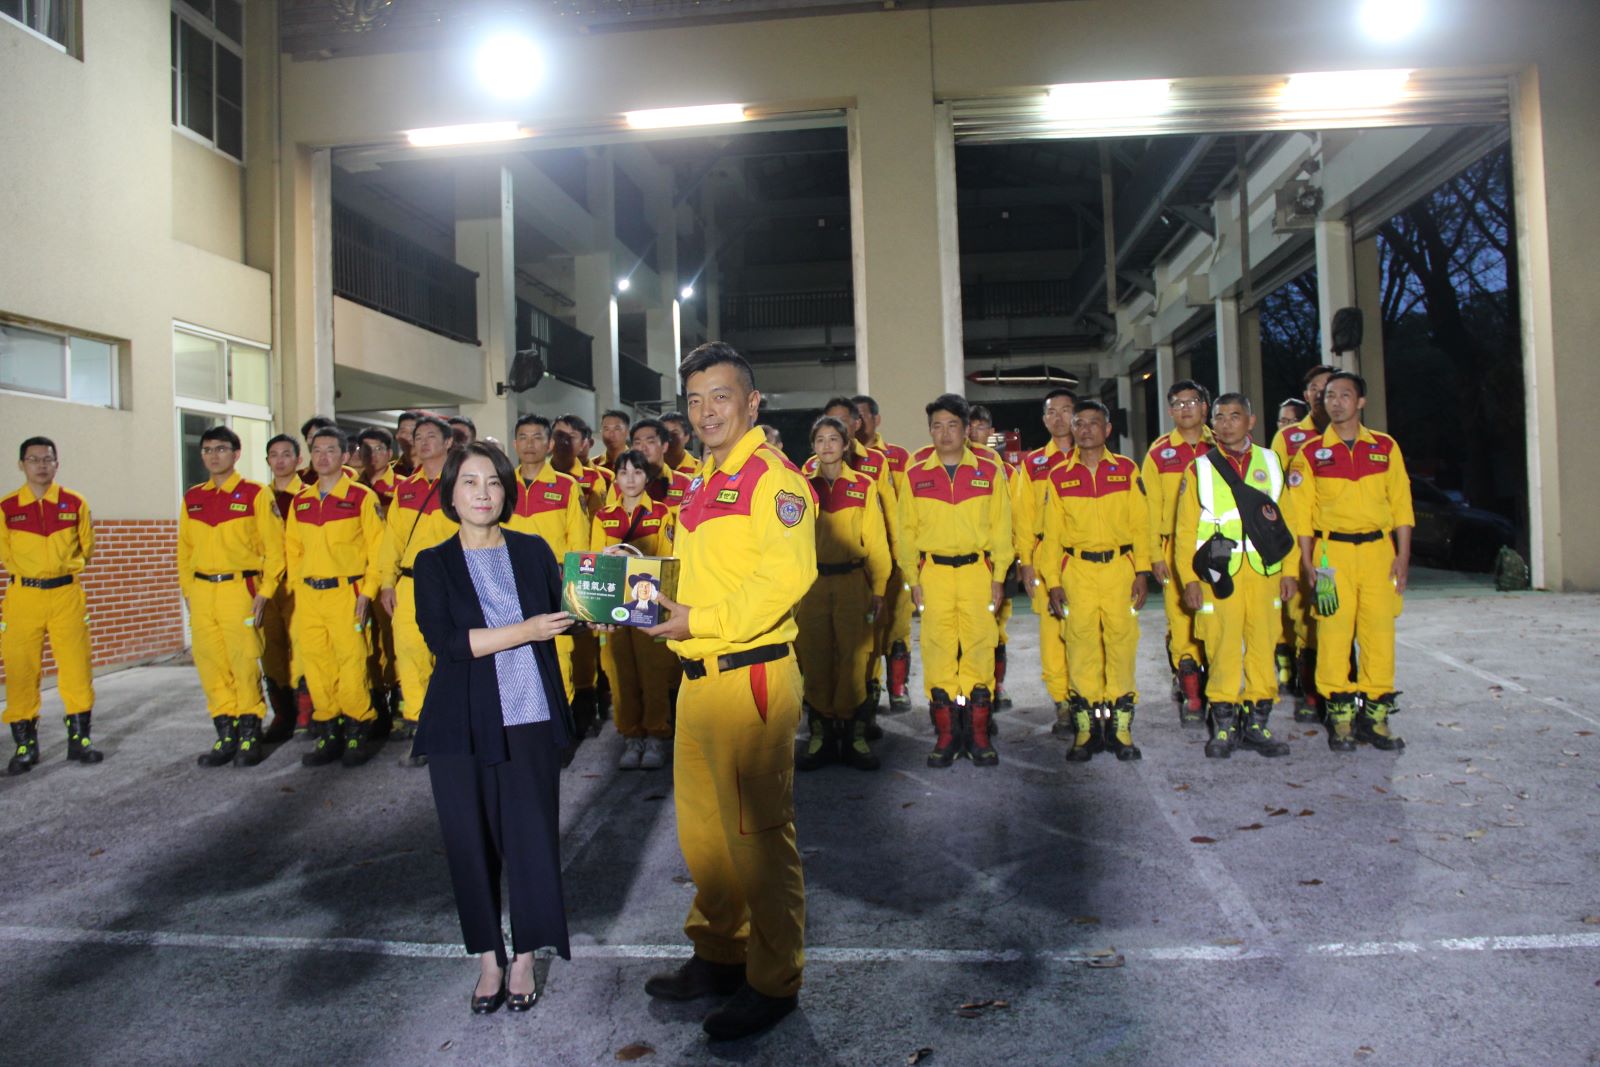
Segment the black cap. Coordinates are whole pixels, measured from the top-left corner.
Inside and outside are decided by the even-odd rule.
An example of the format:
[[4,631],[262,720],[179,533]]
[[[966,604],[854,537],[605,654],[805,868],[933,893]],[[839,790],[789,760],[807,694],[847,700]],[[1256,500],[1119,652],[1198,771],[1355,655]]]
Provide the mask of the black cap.
[[1193,559],[1193,567],[1200,580],[1212,586],[1214,599],[1227,599],[1234,590],[1233,580],[1229,572],[1231,559],[1236,542],[1223,536],[1219,530],[1198,548]]

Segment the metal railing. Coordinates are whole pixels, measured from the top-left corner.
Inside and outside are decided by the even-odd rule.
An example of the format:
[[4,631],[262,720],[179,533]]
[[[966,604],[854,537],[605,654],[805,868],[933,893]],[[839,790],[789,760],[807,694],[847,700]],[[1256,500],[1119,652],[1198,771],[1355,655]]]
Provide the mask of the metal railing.
[[661,383],[663,375],[653,370],[645,363],[625,353],[619,353],[619,395],[622,403],[633,404],[644,402],[655,402],[661,400]]
[[333,289],[338,295],[408,323],[459,341],[477,345],[476,273],[389,230],[337,203],[333,207]]
[[1071,303],[1067,279],[1054,280],[994,281],[962,285],[962,312],[964,321],[995,319],[1059,317],[1071,314]]
[[519,297],[517,301],[516,346],[518,351],[534,350],[541,358],[548,373],[564,382],[588,389],[594,389],[592,337],[553,317]]

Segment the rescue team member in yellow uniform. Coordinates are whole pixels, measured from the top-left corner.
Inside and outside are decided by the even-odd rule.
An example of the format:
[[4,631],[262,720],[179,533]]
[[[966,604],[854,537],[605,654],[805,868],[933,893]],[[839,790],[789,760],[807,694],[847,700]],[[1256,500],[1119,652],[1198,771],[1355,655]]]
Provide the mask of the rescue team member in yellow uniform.
[[614,473],[616,461],[629,447],[630,416],[624,411],[613,409],[603,412],[600,418],[600,441],[602,449],[590,458],[590,464],[603,468]]
[[[413,455],[417,468],[414,474],[397,484],[395,497],[385,521],[378,566],[381,606],[391,617],[395,640],[396,673],[401,693],[401,710],[404,721],[397,736],[413,738],[434,662],[416,621],[412,568],[417,554],[453,536],[458,526],[445,514],[439,496],[439,480],[452,440],[449,424],[434,416],[419,417],[413,431]],[[426,764],[425,756],[406,756],[403,763],[417,768]]]
[[1277,423],[1275,432],[1287,429],[1306,417],[1310,410],[1309,405],[1301,399],[1292,397],[1284,400],[1280,405],[1278,409]]
[[795,763],[798,770],[809,772],[837,758],[860,770],[876,770],[881,764],[870,748],[866,731],[868,716],[867,662],[872,650],[874,623],[884,604],[883,590],[889,578],[891,556],[888,533],[874,478],[845,463],[853,438],[844,421],[825,414],[814,423],[811,434],[815,473],[808,478],[818,502],[816,524],[818,576],[798,608],[798,652],[804,680],[805,710],[811,736]]
[[82,497],[55,484],[59,455],[52,440],[35,436],[21,442],[18,465],[26,479],[23,487],[0,500],[0,561],[8,575],[5,596],[0,602],[0,662],[6,667],[6,704],[3,719],[9,725],[16,748],[7,770],[12,776],[26,772],[39,762],[38,722],[44,641],[48,634],[57,667],[58,690],[65,706],[68,741],[67,759],[90,764],[101,762],[103,754],[91,746],[90,731],[94,697],[86,596],[78,578],[91,556],[94,543],[89,505]]
[[415,470],[412,455],[412,435],[416,423],[423,413],[412,410],[406,410],[398,417],[394,437],[397,449],[395,460],[395,472],[398,479],[410,476]]
[[[1291,519],[1297,523],[1305,597],[1317,599],[1317,572],[1331,570],[1338,601],[1330,613],[1317,613],[1317,689],[1325,695],[1330,749],[1341,752],[1354,751],[1357,739],[1384,750],[1401,750],[1405,743],[1390,732],[1389,718],[1395,710],[1395,622],[1407,587],[1414,516],[1409,480],[1400,448],[1393,438],[1364,427],[1360,417],[1366,401],[1366,382],[1358,375],[1342,371],[1330,375],[1322,397],[1330,421],[1326,432],[1301,446],[1290,473]],[[1359,647],[1357,691],[1351,692],[1348,679],[1353,645]]]
[[[908,576],[901,573],[895,559],[887,587],[885,608],[880,614],[875,632],[875,643],[869,668],[871,681],[878,681],[881,674],[886,674],[890,711],[897,712],[909,710],[911,703],[909,687],[911,622],[913,614]],[[910,498],[907,470],[910,462],[910,452],[902,446],[885,442],[880,432],[881,418],[878,402],[871,395],[861,394],[852,398],[860,420],[855,436],[863,446],[880,451],[887,457],[895,496],[894,522],[902,523]]]
[[[1215,401],[1213,419],[1216,447],[1193,461],[1178,486],[1173,580],[1182,584],[1184,605],[1195,614],[1196,631],[1208,650],[1207,695],[1213,733],[1204,750],[1208,758],[1228,758],[1237,742],[1265,757],[1288,755],[1289,745],[1272,737],[1268,722],[1278,693],[1273,658],[1284,603],[1296,593],[1297,544],[1279,559],[1266,559],[1247,535],[1235,494],[1216,464],[1229,463],[1241,482],[1275,501],[1281,516],[1286,478],[1274,452],[1250,440],[1255,421],[1249,400],[1240,393],[1225,393]],[[1196,572],[1195,555],[1217,534],[1232,544],[1222,572],[1209,592],[1201,582],[1211,577]]]
[[926,405],[932,446],[927,455],[909,466],[910,504],[896,547],[902,572],[915,576],[910,598],[922,614],[921,644],[923,680],[936,737],[926,761],[930,767],[948,767],[957,755],[968,755],[977,766],[996,766],[999,758],[990,740],[994,655],[998,632],[994,619],[1003,595],[1002,577],[1013,558],[1011,519],[1006,479],[998,461],[976,455],[967,443],[968,407],[963,397],[945,393]]
[[689,451],[695,437],[689,421],[682,413],[672,411],[661,414],[660,419],[667,429],[668,445],[665,461],[667,465],[686,474],[692,479],[699,469],[700,461]]
[[1209,391],[1197,382],[1187,379],[1173,383],[1167,390],[1167,403],[1175,428],[1153,442],[1142,464],[1142,477],[1148,499],[1151,529],[1157,540],[1151,550],[1153,575],[1163,588],[1163,600],[1168,624],[1167,643],[1168,662],[1175,675],[1174,693],[1182,726],[1201,728],[1205,725],[1204,693],[1206,654],[1196,637],[1192,612],[1184,603],[1184,590],[1177,578],[1175,556],[1193,552],[1174,536],[1178,488],[1189,466],[1212,447],[1215,438],[1206,424],[1210,413]]
[[1134,460],[1105,449],[1111,430],[1110,411],[1097,400],[1079,400],[1074,404],[1073,427],[1075,450],[1069,461],[1056,466],[1052,474],[1039,560],[1049,565],[1044,572],[1053,613],[1064,619],[1070,674],[1070,700],[1076,731],[1068,762],[1083,762],[1102,749],[1110,749],[1122,761],[1142,758],[1130,735],[1136,706],[1135,665],[1139,634],[1137,612],[1145,603],[1150,562],[1150,517],[1145,488]]
[[370,649],[370,601],[379,588],[379,560],[384,531],[375,493],[344,474],[339,460],[349,446],[341,430],[327,427],[312,431],[311,458],[318,482],[302,488],[293,502],[284,540],[288,579],[296,587],[295,638],[315,708],[312,727],[315,749],[301,758],[305,766],[318,766],[338,760],[347,768],[362,765],[371,757],[370,741],[377,716],[367,684],[366,665]]
[[[371,626],[373,651],[369,661],[369,679],[378,720],[374,737],[388,736],[400,703],[395,658],[392,619],[378,600],[372,607]],[[357,465],[361,472],[360,482],[377,492],[380,517],[386,519],[399,480],[393,461],[395,442],[392,434],[381,427],[366,427],[357,436]]]
[[[297,726],[296,689],[301,675],[291,639],[293,596],[287,580],[282,580],[270,598],[259,627],[262,641],[261,667],[265,680],[268,701],[274,716],[263,732],[263,740],[269,742],[283,741],[292,736]],[[272,494],[280,530],[279,542],[295,495],[301,486],[297,473],[301,452],[298,440],[287,434],[279,434],[267,441],[266,460],[272,479],[268,486]],[[308,730],[310,709],[308,695],[306,705]]]
[[[1316,685],[1316,642],[1317,630],[1311,602],[1312,588],[1302,586],[1297,597],[1286,605],[1282,644],[1291,645],[1293,656],[1284,655],[1291,649],[1279,649],[1279,671],[1292,664],[1295,678],[1292,688],[1298,691],[1294,719],[1298,722],[1318,722],[1322,709],[1322,696]],[[1292,472],[1294,460],[1305,445],[1321,436],[1327,428],[1328,416],[1323,403],[1323,391],[1330,376],[1339,370],[1329,365],[1316,365],[1306,371],[1303,378],[1304,396],[1308,409],[1308,414],[1292,427],[1279,430],[1271,445],[1285,472]]]
[[[613,689],[615,726],[625,745],[617,766],[622,770],[655,770],[665,766],[672,736],[670,694],[680,683],[680,668],[676,657],[663,641],[651,638],[632,627],[615,627],[601,645],[602,662]],[[631,448],[616,457],[612,466],[616,481],[612,501],[594,516],[589,551],[600,552],[626,543],[646,556],[672,557],[676,511],[649,495],[647,488],[652,466],[644,454]]]
[[679,603],[661,597],[670,619],[644,632],[667,639],[683,664],[684,680],[678,696],[674,793],[680,844],[697,892],[684,927],[695,954],[677,970],[652,977],[644,988],[653,997],[678,1001],[731,992],[734,997],[704,1019],[704,1030],[716,1041],[744,1037],[772,1026],[795,1008],[804,965],[805,892],[794,827],[793,744],[802,702],[802,678],[790,644],[796,639],[795,607],[816,578],[815,509],[810,487],[798,470],[755,429],[760,400],[750,366],[731,346],[715,341],[692,350],[680,365],[690,419],[707,452],[678,516]]
[[[659,420],[646,418],[635,422],[630,431],[631,448],[640,452],[649,466],[650,477],[645,490],[652,499],[662,502],[675,512],[681,505],[693,477],[670,466],[665,457],[669,443],[669,431],[664,423]],[[616,503],[615,487],[609,503]]]
[[[583,490],[583,506],[586,517],[591,520],[610,501],[612,476],[606,468],[586,463],[584,459],[592,445],[592,430],[582,418],[574,414],[564,414],[553,420],[551,463],[555,470],[575,478]],[[575,698],[572,705],[580,736],[598,736],[600,724],[608,713],[609,689],[600,687],[599,666],[600,651],[596,632],[588,627],[575,627],[568,632],[571,640],[570,660]]]
[[1076,733],[1069,699],[1068,666],[1063,624],[1050,610],[1047,584],[1041,576],[1050,564],[1041,561],[1037,552],[1042,539],[1050,475],[1057,466],[1068,461],[1074,448],[1071,430],[1072,411],[1077,397],[1070,389],[1059,387],[1051,389],[1044,398],[1042,420],[1052,439],[1043,446],[1024,454],[1018,476],[1012,480],[1013,538],[1019,561],[1019,578],[1038,619],[1042,678],[1048,694],[1054,703],[1055,719],[1052,729],[1053,736],[1070,738]]
[[189,608],[193,655],[217,738],[210,751],[199,757],[200,766],[255,766],[263,759],[262,622],[272,597],[285,578],[284,529],[272,492],[263,485],[243,479],[235,470],[241,447],[239,436],[223,425],[204,430],[199,441],[202,462],[211,477],[186,491],[179,521],[177,555],[179,587]]
[[[538,535],[546,541],[559,565],[567,552],[589,550],[590,526],[582,505],[582,491],[576,480],[553,469],[549,461],[551,423],[546,417],[525,413],[515,423],[513,444],[518,460],[516,501],[512,517],[505,525],[516,532]],[[556,636],[555,643],[566,695],[579,727],[578,737],[582,738],[588,723],[573,700],[572,665],[573,640],[568,632]],[[584,711],[588,717],[594,714],[592,702]]]
[[[1005,689],[1005,681],[1007,661],[1008,625],[1013,610],[1010,598],[1003,596],[996,616],[998,633],[995,654],[995,687],[993,697],[995,711],[1011,707],[1012,702]],[[968,439],[970,443],[987,447],[994,430],[993,415],[985,405],[972,405],[969,415]],[[1002,455],[1001,462],[1006,474],[1008,499],[1012,497],[1017,471]],[[1016,521],[1013,513],[1013,543],[1017,560],[1024,558],[1016,541]],[[998,726],[992,730],[998,737]],[[998,450],[991,449],[998,456]],[[1011,576],[1005,575],[1003,581]]]
[[[301,436],[304,441],[307,453],[309,453],[311,438],[317,430],[325,428],[337,428],[337,422],[328,416],[314,415],[302,423]],[[347,450],[341,461],[342,472],[353,481],[359,481],[360,473],[352,464],[353,456],[349,448],[349,441],[346,437]],[[300,480],[303,485],[313,484],[319,478],[309,460],[305,467],[298,472]]]

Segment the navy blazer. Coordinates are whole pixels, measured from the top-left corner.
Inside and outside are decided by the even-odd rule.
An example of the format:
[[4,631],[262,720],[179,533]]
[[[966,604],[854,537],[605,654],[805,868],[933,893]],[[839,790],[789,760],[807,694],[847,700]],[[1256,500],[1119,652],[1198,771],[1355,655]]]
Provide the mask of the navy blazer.
[[[494,656],[473,657],[468,632],[487,627],[458,534],[418,554],[413,567],[417,624],[436,661],[413,744],[414,755],[475,754],[485,766],[508,760]],[[503,530],[524,618],[561,610],[562,574],[546,541],[539,536]],[[553,640],[531,642],[551,716],[553,742],[562,749],[573,743],[576,733],[563,685]]]

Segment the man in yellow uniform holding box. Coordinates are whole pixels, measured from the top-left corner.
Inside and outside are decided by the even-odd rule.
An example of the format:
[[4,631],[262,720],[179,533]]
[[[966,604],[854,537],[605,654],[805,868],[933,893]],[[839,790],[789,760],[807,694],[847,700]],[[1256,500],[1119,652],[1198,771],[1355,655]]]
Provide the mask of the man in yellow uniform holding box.
[[251,766],[261,763],[265,706],[262,694],[263,622],[268,605],[285,579],[284,529],[271,489],[243,478],[235,471],[241,446],[240,438],[226,426],[214,426],[201,433],[200,458],[211,477],[185,492],[178,530],[177,564],[180,589],[189,608],[194,659],[217,737],[210,750],[198,758],[200,766]]
[[1146,598],[1151,546],[1149,512],[1144,486],[1134,461],[1105,449],[1111,429],[1109,408],[1097,400],[1078,400],[1074,407],[1073,430],[1076,448],[1069,462],[1059,464],[1053,471],[1039,556],[1048,585],[1052,611],[1065,620],[1075,738],[1066,758],[1070,762],[1086,761],[1102,748],[1112,750],[1120,761],[1142,757],[1130,734],[1138,696],[1134,679],[1139,630],[1137,615]]
[[1150,511],[1151,528],[1158,541],[1152,546],[1152,570],[1157,581],[1163,584],[1163,599],[1168,623],[1167,644],[1168,661],[1175,674],[1174,688],[1182,726],[1204,727],[1205,652],[1195,635],[1194,617],[1184,603],[1174,557],[1187,549],[1174,535],[1178,488],[1188,467],[1213,446],[1213,432],[1206,426],[1210,407],[1208,390],[1197,382],[1186,379],[1174,383],[1167,389],[1167,403],[1175,428],[1157,439],[1151,446],[1141,468]]
[[[1317,626],[1316,688],[1325,696],[1330,749],[1353,752],[1359,739],[1383,750],[1401,750],[1405,743],[1390,732],[1389,719],[1395,710],[1395,626],[1408,580],[1411,538],[1415,522],[1409,481],[1401,451],[1393,438],[1366,428],[1360,420],[1366,401],[1366,382],[1358,375],[1341,371],[1329,376],[1322,398],[1330,421],[1325,433],[1302,446],[1289,474],[1290,516],[1300,543],[1304,596],[1313,601]],[[1356,691],[1350,690],[1349,673],[1353,644],[1360,650]]]
[[284,538],[288,580],[295,586],[294,636],[315,708],[311,730],[316,748],[301,759],[305,766],[319,766],[338,760],[347,768],[362,765],[371,757],[370,740],[377,718],[367,683],[370,601],[379,588],[379,555],[384,532],[375,491],[352,480],[340,465],[348,445],[343,432],[325,426],[311,432],[311,461],[318,480],[302,488],[294,500]]
[[[1286,478],[1274,452],[1251,441],[1255,419],[1248,398],[1236,392],[1217,397],[1214,410],[1215,447],[1192,462],[1178,485],[1173,551],[1174,582],[1182,585],[1185,608],[1195,613],[1195,631],[1208,651],[1206,696],[1214,733],[1204,749],[1210,758],[1229,758],[1236,743],[1267,757],[1287,755],[1290,747],[1272,736],[1268,723],[1278,693],[1274,657],[1284,601],[1295,595],[1298,546],[1293,544],[1276,559],[1265,558],[1244,524],[1240,503],[1227,475],[1269,499],[1281,520]],[[1195,556],[1220,535],[1231,547],[1224,562],[1209,558],[1204,576],[1196,571]],[[1209,593],[1202,581],[1213,581]]]
[[4,598],[0,603],[0,660],[6,668],[6,704],[3,721],[9,724],[16,749],[7,769],[12,776],[26,772],[39,762],[38,722],[44,642],[48,634],[57,667],[58,690],[66,707],[67,759],[89,764],[101,762],[103,754],[91,746],[90,733],[94,697],[86,595],[78,578],[92,555],[94,543],[90,511],[84,498],[54,483],[59,461],[55,443],[46,437],[29,437],[19,446],[19,468],[27,478],[22,488],[0,500],[0,563],[9,575]]
[[1038,619],[1042,679],[1054,706],[1056,720],[1052,727],[1053,736],[1069,738],[1076,734],[1069,698],[1068,664],[1063,622],[1049,610],[1048,585],[1040,576],[1044,567],[1038,558],[1050,485],[1049,478],[1055,467],[1070,460],[1074,445],[1071,430],[1072,411],[1077,397],[1070,389],[1059,387],[1050,390],[1044,399],[1042,420],[1052,439],[1043,446],[1024,454],[1019,473],[1011,485],[1013,516],[1013,539],[1019,558],[1019,577]]
[[674,792],[680,843],[696,892],[685,927],[695,953],[683,966],[647,981],[649,995],[677,1002],[733,992],[733,998],[706,1018],[703,1029],[715,1040],[734,1039],[767,1029],[794,1009],[802,980],[805,909],[804,881],[795,837],[793,799],[793,743],[802,703],[802,679],[791,645],[797,634],[794,608],[816,578],[815,502],[805,477],[755,429],[760,400],[749,365],[731,346],[715,341],[692,350],[679,366],[692,423],[707,451],[678,516],[679,603],[660,597],[670,619],[645,633],[669,639],[685,670],[678,700]]
[[976,455],[967,442],[968,406],[962,397],[945,393],[926,406],[932,443],[928,453],[909,466],[910,506],[895,546],[902,572],[913,576],[912,601],[922,613],[921,645],[923,678],[936,740],[927,760],[929,767],[948,767],[957,755],[969,755],[976,766],[995,766],[999,758],[990,733],[994,679],[994,650],[999,636],[995,618],[1003,593],[1003,576],[1014,555],[1007,484],[1000,461]]
[[[432,415],[419,417],[413,429],[412,453],[417,470],[397,484],[394,499],[386,517],[378,565],[381,605],[391,619],[403,722],[397,737],[413,738],[433,667],[433,658],[417,624],[412,569],[417,554],[452,537],[458,527],[443,510],[439,495],[439,480],[452,440],[449,424]],[[426,765],[426,756],[406,756],[402,762],[415,767]]]

